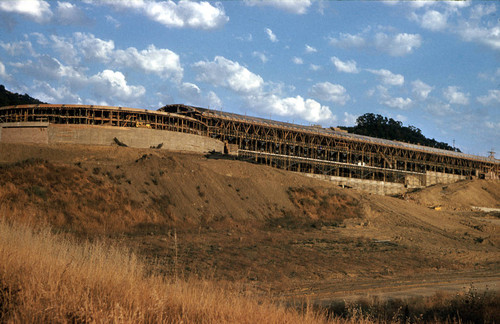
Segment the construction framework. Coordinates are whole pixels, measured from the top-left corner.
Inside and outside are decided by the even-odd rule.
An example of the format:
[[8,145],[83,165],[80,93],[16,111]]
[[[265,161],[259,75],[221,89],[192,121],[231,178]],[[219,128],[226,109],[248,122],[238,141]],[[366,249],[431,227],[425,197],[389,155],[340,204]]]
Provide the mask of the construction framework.
[[471,155],[401,142],[380,139],[348,133],[338,129],[327,129],[316,126],[305,126],[196,107],[177,104],[163,107],[160,111],[169,112],[184,115],[201,121],[209,127],[209,136],[225,142],[228,153],[239,151],[238,156],[260,163],[276,166],[288,170],[346,177],[403,183],[408,186],[425,186],[428,175],[437,173],[455,176],[457,179],[470,178],[485,178],[498,179],[500,171],[500,161],[496,159]]
[[274,166],[292,171],[312,173],[334,176],[401,183],[409,187],[416,187],[430,185],[429,176],[449,177],[455,180],[469,178],[478,178],[499,179],[500,171],[500,160],[492,158],[471,155],[401,142],[380,139],[348,133],[338,129],[328,129],[317,126],[304,126],[179,104],[165,106],[156,111],[144,109],[85,105],[54,105],[41,104],[0,107],[0,123],[45,122],[51,124],[97,125],[123,127],[139,127],[192,134],[211,137],[225,143],[225,153],[236,155],[241,159]]

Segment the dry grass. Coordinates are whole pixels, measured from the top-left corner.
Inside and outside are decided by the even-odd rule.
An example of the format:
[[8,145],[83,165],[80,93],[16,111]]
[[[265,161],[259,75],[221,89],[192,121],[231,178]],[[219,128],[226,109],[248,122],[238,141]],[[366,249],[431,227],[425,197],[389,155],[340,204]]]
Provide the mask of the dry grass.
[[77,244],[53,234],[49,229],[34,230],[24,225],[12,225],[1,219],[0,224],[0,322],[15,323],[62,323],[69,322],[78,323],[101,322],[140,323],[294,323],[320,323],[325,321],[322,315],[312,312],[309,307],[305,312],[300,312],[275,305],[268,300],[251,299],[240,292],[219,288],[206,281],[178,281],[147,275],[145,267],[133,254],[124,252],[117,248],[98,243]]

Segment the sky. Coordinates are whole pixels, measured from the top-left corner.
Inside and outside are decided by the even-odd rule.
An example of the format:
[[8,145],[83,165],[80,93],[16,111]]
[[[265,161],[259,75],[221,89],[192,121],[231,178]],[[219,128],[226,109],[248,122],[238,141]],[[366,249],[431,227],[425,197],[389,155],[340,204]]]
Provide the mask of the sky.
[[306,125],[354,126],[358,117],[366,113],[379,114],[419,128],[425,136],[453,145],[465,153],[486,156],[493,149],[500,153],[500,1],[325,1],[303,0],[252,0],[236,1],[84,0],[80,1],[0,0],[0,83],[12,92],[25,93],[48,103],[122,106],[155,110],[167,104],[179,103]]

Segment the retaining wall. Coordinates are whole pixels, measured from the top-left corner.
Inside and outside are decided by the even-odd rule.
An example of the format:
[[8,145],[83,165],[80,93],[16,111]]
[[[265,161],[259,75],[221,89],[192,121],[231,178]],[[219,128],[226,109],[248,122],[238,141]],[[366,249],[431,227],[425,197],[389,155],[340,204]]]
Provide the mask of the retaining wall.
[[306,173],[299,173],[306,176],[322,180],[330,181],[339,186],[352,188],[358,190],[376,194],[385,195],[395,195],[404,193],[409,189],[402,184],[389,182],[369,180],[352,178],[348,178],[333,176],[316,174]]
[[116,145],[114,138],[130,147],[141,148],[148,148],[162,144],[162,149],[177,151],[204,153],[211,151],[223,152],[225,146],[221,141],[204,136],[184,133],[161,130],[156,130],[144,128],[136,128],[105,126],[71,125],[63,125],[43,123],[6,123],[0,125],[0,142],[11,143],[59,144],[109,145]]
[[451,174],[438,172],[427,171],[426,174],[426,181],[425,185],[430,186],[436,184],[447,184],[457,182],[461,180],[463,180],[467,178],[466,176]]

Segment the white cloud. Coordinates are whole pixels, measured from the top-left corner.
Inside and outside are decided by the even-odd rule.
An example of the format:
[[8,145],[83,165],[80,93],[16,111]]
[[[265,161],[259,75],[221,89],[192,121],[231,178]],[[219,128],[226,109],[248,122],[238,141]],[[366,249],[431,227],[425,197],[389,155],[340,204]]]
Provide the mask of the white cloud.
[[447,26],[447,16],[435,10],[430,10],[420,17],[415,17],[422,27],[431,30],[436,31],[445,29]]
[[269,6],[295,14],[306,14],[307,10],[311,5],[311,0],[245,0],[245,3],[250,6]]
[[[310,122],[324,122],[331,121],[334,117],[329,108],[312,99],[305,99],[300,96],[283,98],[281,95],[282,85],[280,85],[276,88],[272,82],[266,84],[260,76],[251,72],[237,62],[232,61],[220,56],[216,56],[213,61],[200,61],[192,65],[197,72],[197,80],[210,83],[215,86],[221,86],[237,93],[244,99],[249,107],[267,114],[275,114],[281,116],[296,116]],[[266,85],[276,89],[266,92],[263,90]]]
[[197,101],[201,94],[201,90],[200,89],[196,84],[186,82],[181,84],[179,88],[179,92],[183,98],[184,98],[189,101]]
[[334,65],[339,72],[352,73],[358,73],[359,69],[357,68],[357,64],[354,60],[350,60],[345,62],[336,57],[332,57],[331,60]]
[[321,70],[321,66],[320,65],[310,64],[310,65],[309,69],[313,71],[317,71]]
[[0,78],[3,78],[7,80],[10,79],[10,75],[6,72],[5,66],[0,60]]
[[322,83],[317,83],[313,85],[310,91],[310,95],[317,98],[321,100],[333,102],[338,104],[343,105],[351,98],[347,93],[346,89],[341,85],[335,84],[328,82],[324,82]]
[[420,35],[414,34],[400,33],[391,37],[384,33],[377,33],[375,36],[375,46],[378,50],[386,52],[392,56],[403,56],[412,53],[414,49],[420,47],[422,40]]
[[487,46],[495,50],[500,51],[500,26],[498,25],[490,28],[474,25],[470,23],[464,23],[458,26],[455,31],[461,36],[463,40],[468,41],[476,42]]
[[217,109],[222,107],[222,102],[215,92],[211,91],[210,91],[207,96],[207,101],[209,105],[209,107],[213,109]]
[[388,70],[384,69],[375,70],[371,69],[367,69],[367,71],[374,74],[379,76],[383,84],[400,86],[404,84],[404,76],[399,74],[395,74]]
[[420,80],[416,80],[412,82],[412,91],[418,99],[425,100],[433,89],[435,88],[433,87],[428,85]]
[[407,98],[397,97],[395,98],[389,98],[384,100],[383,99],[381,103],[389,107],[394,108],[402,109],[406,109],[411,105],[412,101],[410,98]]
[[496,104],[500,104],[500,90],[488,90],[488,94],[483,96],[477,97],[477,99],[481,104],[486,105]]
[[82,24],[88,21],[88,19],[83,11],[81,10],[75,5],[68,2],[59,2],[58,0],[58,5],[56,11],[55,19],[58,23],[66,25],[75,24]]
[[115,51],[114,56],[116,64],[127,66],[141,70],[147,73],[154,73],[163,78],[170,78],[176,81],[181,81],[183,74],[183,69],[180,64],[179,56],[175,53],[167,49],[158,49],[153,45],[149,45],[147,49],[139,51],[137,49],[132,47],[125,50],[119,50]]
[[344,118],[343,120],[344,126],[352,126],[356,125],[357,117],[356,115],[350,114],[348,112],[344,112]]
[[305,47],[306,54],[307,53],[313,53],[317,52],[317,49],[311,46],[306,44]]
[[79,60],[77,51],[72,43],[68,41],[63,37],[59,37],[51,34],[50,38],[52,42],[52,47],[55,51],[59,53],[62,60],[68,63],[77,64]]
[[53,14],[50,9],[50,5],[48,2],[41,0],[25,0],[11,1],[0,1],[0,11],[4,11],[10,13],[15,13],[23,15],[28,17],[39,23],[43,23],[49,21]]
[[456,86],[448,86],[447,88],[443,90],[443,96],[448,100],[450,104],[454,104],[467,105],[469,102],[468,96],[470,95],[459,91],[459,88]]
[[293,63],[299,65],[303,64],[303,62],[302,58],[297,57],[293,57],[292,60]]
[[38,99],[44,102],[56,104],[56,103],[73,104],[82,104],[83,101],[78,94],[72,93],[70,89],[64,85],[57,88],[52,87],[48,82],[35,80],[34,83],[34,91],[33,96]]
[[113,40],[105,41],[101,39],[97,38],[92,34],[89,34],[77,32],[74,34],[75,42],[80,51],[82,52],[85,59],[91,61],[96,59],[103,62],[110,62],[111,58],[115,46]]
[[492,3],[488,5],[479,4],[473,7],[471,10],[470,18],[473,19],[480,19],[484,16],[486,16],[496,12],[496,8],[495,4]]
[[454,113],[456,113],[454,111],[449,104],[441,102],[433,102],[428,104],[427,104],[424,109],[431,114],[435,116],[449,116]]
[[117,28],[121,26],[121,25],[119,21],[110,15],[106,15],[105,17],[107,22],[109,22],[109,23],[114,25],[116,29]]
[[211,3],[206,1],[196,2],[181,0],[177,3],[171,0],[163,1],[145,1],[141,0],[133,1],[117,0],[119,1],[104,1],[103,4],[108,4],[117,9],[129,9],[138,11],[146,16],[150,19],[159,23],[167,27],[180,28],[186,28],[203,29],[205,30],[219,28],[230,20],[226,15],[222,6],[216,2],[214,7]]
[[104,70],[88,79],[93,86],[94,91],[97,96],[101,98],[112,98],[127,102],[134,101],[143,96],[147,90],[142,86],[134,86],[128,85],[124,75],[118,71],[117,72],[110,70]]
[[257,58],[261,60],[262,63],[266,63],[268,60],[267,56],[263,53],[262,52],[254,51],[252,54],[252,56]]
[[265,31],[268,36],[269,40],[272,42],[276,42],[278,41],[277,36],[273,33],[271,29],[267,28],[266,27]]
[[493,129],[498,131],[500,128],[500,122],[485,121],[484,124],[487,128]]
[[8,43],[0,42],[0,47],[2,47],[9,55],[14,56],[20,55],[27,52],[28,53],[33,56],[35,56],[36,55],[34,50],[30,41],[20,41],[16,42]]
[[334,46],[346,49],[349,48],[360,48],[365,46],[366,42],[364,38],[358,34],[357,35],[353,35],[348,33],[340,33],[340,34],[339,38],[330,38],[329,43]]
[[216,56],[212,62],[200,61],[193,64],[193,66],[198,72],[197,80],[211,83],[217,86],[222,86],[230,89],[236,92],[244,94],[248,94],[256,91],[260,91],[264,82],[260,76],[253,73],[238,63],[227,59],[221,56]]

